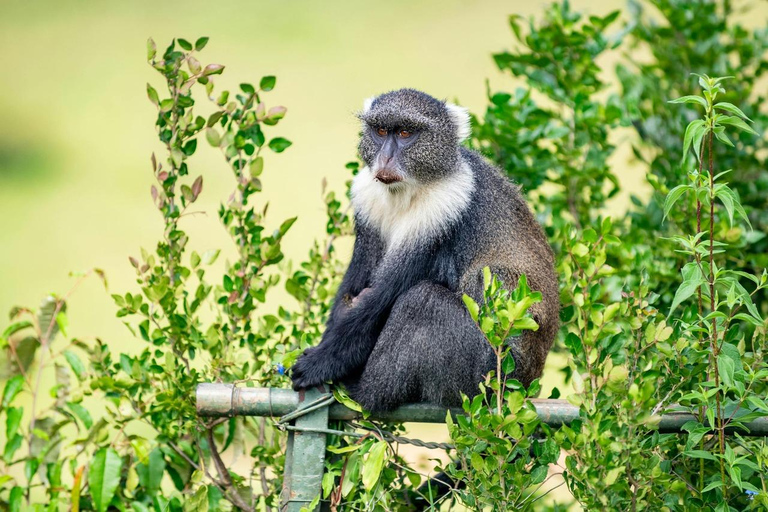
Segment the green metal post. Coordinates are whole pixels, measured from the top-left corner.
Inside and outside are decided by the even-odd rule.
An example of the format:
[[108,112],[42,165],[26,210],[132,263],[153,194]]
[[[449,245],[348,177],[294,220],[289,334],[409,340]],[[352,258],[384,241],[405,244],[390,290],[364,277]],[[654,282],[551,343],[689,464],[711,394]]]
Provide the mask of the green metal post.
[[[309,432],[289,431],[286,449],[286,459],[281,500],[281,512],[299,512],[302,507],[307,507],[321,490],[321,483],[323,478],[326,443],[326,434]],[[329,407],[322,407],[296,419],[295,426],[301,428],[311,428],[328,429]],[[298,407],[311,402],[328,391],[320,387],[312,390],[304,390],[298,393]]]

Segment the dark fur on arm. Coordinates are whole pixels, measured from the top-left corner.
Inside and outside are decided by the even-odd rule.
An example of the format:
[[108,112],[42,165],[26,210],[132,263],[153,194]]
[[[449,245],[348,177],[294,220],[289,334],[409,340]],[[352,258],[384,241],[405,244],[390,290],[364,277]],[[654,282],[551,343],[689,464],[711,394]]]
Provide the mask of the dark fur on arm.
[[[292,376],[295,389],[311,387],[326,381],[340,380],[363,368],[391,309],[398,297],[422,280],[429,279],[453,289],[457,287],[458,277],[449,251],[434,246],[401,253],[380,267],[376,276],[372,276],[370,285],[364,294],[359,296],[354,306],[338,305],[344,296],[340,290],[334,312],[319,346],[306,350],[293,367]],[[349,291],[353,289],[350,284],[356,279],[354,275],[350,277]]]
[[358,219],[356,223],[356,235],[352,258],[337,292],[327,324],[327,329],[331,329],[339,317],[345,315],[351,305],[354,298],[358,297],[362,291],[369,287],[372,277],[371,273],[381,256],[382,249],[379,237],[373,233]]

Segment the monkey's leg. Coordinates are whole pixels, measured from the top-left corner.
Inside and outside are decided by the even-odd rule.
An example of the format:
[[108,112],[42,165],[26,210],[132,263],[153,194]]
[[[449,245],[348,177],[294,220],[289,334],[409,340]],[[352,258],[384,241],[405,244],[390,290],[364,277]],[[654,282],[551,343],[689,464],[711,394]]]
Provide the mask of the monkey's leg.
[[491,348],[471,318],[458,294],[436,284],[424,281],[411,288],[398,298],[359,378],[349,384],[352,397],[367,409],[372,411],[391,410],[405,403],[425,401],[450,406],[460,405],[461,392],[473,397],[478,391],[478,384],[489,370],[495,367],[495,361]]

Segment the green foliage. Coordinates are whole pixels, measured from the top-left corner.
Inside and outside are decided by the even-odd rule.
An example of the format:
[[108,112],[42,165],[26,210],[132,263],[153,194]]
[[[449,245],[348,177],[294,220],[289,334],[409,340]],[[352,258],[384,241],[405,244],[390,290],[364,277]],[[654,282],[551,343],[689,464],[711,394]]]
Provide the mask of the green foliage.
[[[736,5],[727,1],[673,0],[651,0],[648,10],[638,3],[630,3],[629,45],[631,53],[616,69],[624,97],[633,107],[633,126],[640,140],[633,144],[634,155],[649,169],[648,182],[653,189],[649,200],[633,197],[636,208],[630,216],[632,227],[623,238],[624,242],[645,247],[650,239],[654,241],[656,252],[664,255],[664,261],[657,263],[665,269],[650,276],[664,304],[669,304],[673,297],[676,268],[684,264],[684,257],[674,258],[674,244],[666,239],[678,229],[695,231],[695,201],[681,202],[667,223],[662,222],[663,206],[668,193],[680,182],[680,162],[688,153],[681,144],[690,121],[696,118],[696,111],[704,106],[697,90],[697,81],[690,79],[691,73],[709,73],[718,76],[730,76],[728,90],[719,97],[723,108],[736,104],[751,121],[751,127],[763,134],[768,123],[765,87],[760,86],[768,70],[768,28],[748,29],[738,21]],[[721,170],[732,169],[736,171],[729,177],[730,186],[738,196],[754,230],[740,224],[731,225],[724,216],[716,215],[718,236],[739,250],[727,256],[729,263],[751,273],[760,273],[768,264],[768,212],[764,207],[768,184],[765,137],[756,137],[746,132],[731,132],[733,147],[726,144],[714,146],[715,156]],[[670,105],[667,101],[682,97],[700,98],[681,106]],[[758,295],[762,313],[768,312],[768,295],[762,290]],[[636,52],[650,52],[652,59],[633,58]]]
[[[604,191],[607,180],[580,159],[556,160],[569,149],[561,141],[588,132],[575,149],[601,163],[615,156],[607,135],[600,137],[571,121],[556,132],[550,127],[572,115],[577,98],[599,113],[603,96],[589,97],[599,86],[598,69],[569,56],[566,49],[579,48],[576,58],[606,51],[599,19],[583,21],[564,4],[551,7],[541,23],[531,23],[525,36],[513,17],[514,37],[523,47],[497,58],[498,65],[524,80],[527,86],[512,94],[489,94],[490,107],[475,132],[477,146],[499,161],[536,204],[558,255],[562,289],[563,348],[570,354],[569,366],[563,369],[576,392],[567,399],[580,408],[579,420],[553,434],[557,444],[568,452],[564,476],[575,499],[587,510],[733,510],[766,506],[764,443],[738,436],[727,441],[724,428],[740,429],[744,422],[765,414],[765,292],[764,251],[757,249],[764,235],[758,211],[767,193],[762,185],[764,139],[755,141],[765,115],[754,84],[765,71],[766,30],[749,31],[731,22],[730,3],[720,7],[713,1],[653,2],[670,26],[642,16],[635,6],[633,22],[624,30],[631,49],[648,44],[654,57],[650,63],[617,66],[624,92],[616,118],[596,119],[602,129],[631,124],[642,138],[634,154],[649,166],[648,180],[655,191],[649,201],[633,196],[634,209],[615,222],[603,218],[605,202],[598,193],[580,207],[582,197],[567,187],[589,171],[592,186]],[[698,419],[683,426],[688,435],[661,434],[655,430],[660,415],[677,402]],[[696,94],[689,72],[725,68],[736,77],[726,92],[722,79],[700,78],[701,95]],[[562,70],[576,69],[582,78],[572,84],[558,78],[558,64],[565,61]],[[691,108],[705,108],[703,119],[693,119]],[[469,480],[483,479],[468,471]]]
[[[276,509],[281,486],[284,435],[266,419],[232,418],[209,422],[197,417],[194,401],[196,384],[218,380],[276,387],[287,385],[283,370],[307,344],[317,343],[343,269],[335,257],[334,240],[351,233],[351,219],[332,192],[324,194],[329,219],[327,240],[315,243],[307,261],[295,273],[282,264],[281,242],[296,218],[285,220],[274,230],[267,229],[266,206],[257,204],[265,162],[264,148],[280,154],[292,144],[287,139],[268,135],[286,114],[285,106],[267,107],[263,95],[276,86],[275,76],[262,77],[258,87],[243,82],[239,92],[215,91],[214,77],[224,72],[222,64],[200,64],[199,53],[209,40],[201,37],[194,44],[179,38],[160,53],[151,39],[148,43],[148,63],[162,76],[165,92],[147,84],[148,100],[158,108],[155,126],[165,156],[150,158],[156,184],[151,187],[151,198],[165,223],[155,250],[128,259],[136,274],[137,289],[112,295],[119,316],[141,344],[116,355],[99,339],[88,341],[69,338],[65,298],[47,297],[37,312],[17,307],[2,337],[2,347],[11,357],[0,412],[6,414],[6,441],[3,445],[3,463],[9,471],[0,481],[8,507],[16,511],[23,501],[59,507],[71,503],[74,510],[120,510],[149,511]],[[203,177],[189,164],[203,134],[209,145],[220,150],[234,180],[232,195],[218,207],[218,216],[233,241],[228,261],[216,268],[220,247],[200,253],[186,250],[190,238],[181,226],[203,191]],[[281,272],[287,274],[287,289],[301,301],[296,309],[280,308],[277,315],[256,313],[279,281]],[[224,450],[250,461],[243,473],[233,471]],[[40,384],[53,372],[57,383],[47,392]],[[32,396],[30,408],[17,404]]]
[[463,396],[463,415],[459,415],[453,420],[449,413],[446,418],[449,432],[456,446],[456,462],[448,468],[448,474],[455,479],[466,482],[466,488],[456,491],[458,499],[470,509],[479,510],[489,506],[494,510],[518,509],[536,501],[534,490],[547,479],[549,464],[556,462],[559,455],[559,448],[552,438],[535,439],[530,436],[541,425],[534,407],[526,396],[536,396],[540,388],[538,381],[533,381],[527,392],[519,382],[509,377],[514,370],[515,364],[508,341],[521,335],[524,330],[537,330],[538,326],[527,311],[531,305],[541,300],[541,293],[530,291],[525,275],[521,275],[515,289],[510,292],[504,288],[498,278],[486,266],[484,270],[485,286],[483,303],[479,305],[465,294],[463,299],[472,316],[496,354],[496,372],[490,372],[480,387],[480,394],[474,397]]
[[[614,94],[604,98],[606,86],[595,59],[619,43],[621,39],[608,36],[607,32],[620,14],[616,10],[604,18],[593,16],[586,20],[570,9],[568,2],[550,5],[539,24],[531,21],[525,34],[519,16],[512,15],[509,21],[517,46],[514,50],[493,55],[498,68],[524,80],[527,86],[512,93],[498,92],[489,95],[490,103],[483,119],[475,119],[476,145],[530,195],[532,203],[553,222],[559,223],[565,213],[576,226],[588,226],[608,200],[619,191],[617,177],[609,168],[608,160],[615,149],[608,139],[609,129],[628,122],[622,100]],[[545,195],[535,192],[544,183],[550,184]]]

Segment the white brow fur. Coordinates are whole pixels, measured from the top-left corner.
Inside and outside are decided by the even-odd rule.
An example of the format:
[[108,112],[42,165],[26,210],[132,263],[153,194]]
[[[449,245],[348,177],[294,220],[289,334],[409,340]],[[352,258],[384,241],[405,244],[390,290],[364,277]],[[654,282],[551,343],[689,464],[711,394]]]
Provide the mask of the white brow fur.
[[361,221],[377,230],[384,240],[388,250],[411,244],[417,241],[436,237],[446,230],[453,222],[457,221],[468,206],[475,187],[473,172],[466,162],[462,162],[458,171],[436,182],[423,184],[410,180],[395,184],[386,185],[374,179],[373,172],[367,167],[362,169],[352,183],[352,203]]
[[373,103],[377,97],[373,96],[368,98],[364,100],[363,108],[363,112],[364,114],[368,112],[371,108]]

